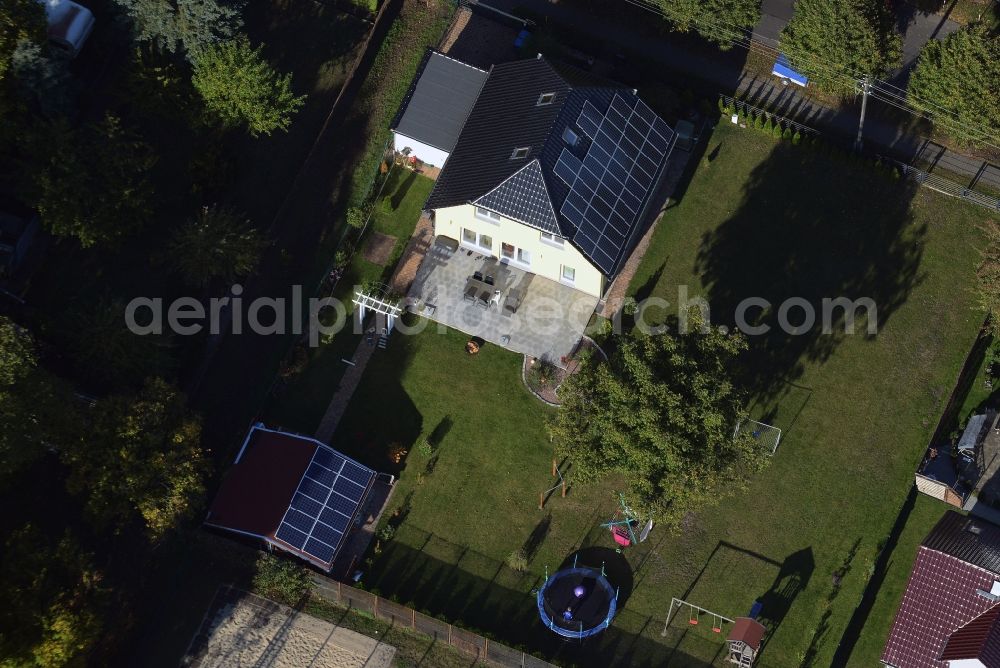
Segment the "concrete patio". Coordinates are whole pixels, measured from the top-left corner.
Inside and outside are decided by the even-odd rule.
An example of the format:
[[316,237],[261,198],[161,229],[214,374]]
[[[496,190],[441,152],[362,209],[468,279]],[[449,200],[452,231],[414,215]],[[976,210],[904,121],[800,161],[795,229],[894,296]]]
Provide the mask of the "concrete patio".
[[[434,321],[513,351],[547,360],[559,366],[564,366],[563,359],[574,351],[597,305],[598,299],[570,287],[499,262],[496,258],[460,247],[455,249],[455,241],[438,237],[428,249],[417,271],[407,296],[408,309]],[[495,285],[489,287],[494,293],[491,303],[485,307],[469,300],[465,294],[470,278],[477,271],[494,276]],[[514,311],[504,306],[513,303],[512,294],[523,293],[523,298]]]

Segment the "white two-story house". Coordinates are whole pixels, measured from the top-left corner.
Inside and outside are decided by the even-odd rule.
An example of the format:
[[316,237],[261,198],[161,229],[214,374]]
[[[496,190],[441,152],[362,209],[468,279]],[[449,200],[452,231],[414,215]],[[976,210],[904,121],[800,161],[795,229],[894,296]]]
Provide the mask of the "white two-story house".
[[[590,300],[590,315],[663,205],[663,181],[675,138],[672,129],[639,98],[635,90],[540,56],[492,66],[481,83],[466,75],[462,107],[472,86],[479,89],[426,203],[438,240],[448,240],[460,255],[477,257],[487,267],[497,266],[507,279],[485,310],[502,312],[509,289],[522,298],[517,286],[524,273],[531,274],[534,289],[559,302]],[[476,286],[463,284],[464,274],[451,277],[458,283],[444,297],[418,284],[419,298],[435,307],[466,291],[477,306]],[[397,118],[416,142],[422,139],[414,123],[405,123],[409,110],[406,104]],[[513,347],[516,335],[499,336]],[[433,90],[416,80],[414,90]],[[426,283],[442,283],[428,274]],[[503,332],[503,322],[489,332]],[[450,115],[441,122],[453,128]],[[429,269],[442,263],[438,257]],[[452,324],[456,317],[441,318]]]

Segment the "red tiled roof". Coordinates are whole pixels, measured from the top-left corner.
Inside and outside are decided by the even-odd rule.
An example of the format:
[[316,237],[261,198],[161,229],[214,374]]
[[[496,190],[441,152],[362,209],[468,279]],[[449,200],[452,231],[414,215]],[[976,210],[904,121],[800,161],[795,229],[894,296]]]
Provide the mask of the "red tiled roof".
[[742,641],[751,647],[756,651],[760,649],[761,642],[766,632],[766,628],[758,622],[748,617],[740,617],[735,620],[734,625],[727,638],[727,641]]
[[996,624],[1000,615],[1000,604],[994,604],[991,608],[954,632],[948,639],[940,657],[943,660],[974,659],[978,658],[984,665],[992,667],[1000,666],[1000,627]]
[[997,603],[978,594],[977,590],[989,591],[997,577],[994,573],[966,562],[958,558],[921,545],[881,659],[883,663],[900,668],[947,668],[947,663],[938,659],[950,636],[958,629],[981,615]]
[[273,537],[288,507],[294,493],[318,446],[313,441],[290,434],[253,428],[238,459],[226,476],[213,502],[206,524],[262,537]]

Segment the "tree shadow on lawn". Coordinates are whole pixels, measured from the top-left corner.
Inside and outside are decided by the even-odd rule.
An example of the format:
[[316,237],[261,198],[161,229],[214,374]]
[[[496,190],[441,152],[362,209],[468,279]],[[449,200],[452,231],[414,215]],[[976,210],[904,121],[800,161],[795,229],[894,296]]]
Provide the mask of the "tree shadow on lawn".
[[389,201],[393,211],[399,208],[416,179],[417,175],[414,171],[408,169],[408,173],[401,183],[395,186],[395,190],[390,190],[391,194]]
[[[839,163],[806,148],[783,142],[751,173],[739,208],[729,219],[703,237],[695,267],[702,275],[715,324],[736,324],[737,306],[748,297],[767,300],[768,305],[752,305],[745,314],[746,323],[771,327],[766,334],[750,336],[750,351],[745,368],[745,385],[764,400],[777,396],[786,383],[800,377],[805,361],[825,361],[845,338],[846,309],[823,308],[823,299],[873,299],[879,328],[901,306],[920,279],[918,272],[927,228],[915,225],[910,207],[917,185],[907,181],[895,181],[866,165]],[[780,305],[790,307],[786,320],[800,330],[781,331],[778,315]],[[864,309],[859,309],[854,328],[857,336],[865,336],[868,324]],[[815,313],[815,323],[805,329],[804,303]]]
[[378,471],[392,473],[397,476],[405,469],[407,458],[395,463],[388,456],[391,449],[398,446],[410,451],[423,429],[423,417],[400,382],[400,370],[408,368],[414,351],[414,338],[395,333],[390,335],[386,350],[376,349],[333,437],[333,446]]
[[[500,561],[449,542],[443,538],[427,533],[420,550],[395,539],[388,545],[373,568],[371,585],[380,592],[416,609],[472,630],[488,634],[504,644],[541,653],[550,659],[573,665],[602,668],[613,665],[627,665],[639,668],[662,666],[670,648],[656,640],[654,619],[626,610],[621,611],[609,630],[582,643],[568,642],[545,627],[540,621],[536,600],[536,589],[543,579],[535,573],[516,573]],[[688,656],[683,650],[671,654],[671,664],[708,668],[710,660]],[[455,557],[447,562],[429,553],[428,548],[431,544],[436,551],[450,553]]]

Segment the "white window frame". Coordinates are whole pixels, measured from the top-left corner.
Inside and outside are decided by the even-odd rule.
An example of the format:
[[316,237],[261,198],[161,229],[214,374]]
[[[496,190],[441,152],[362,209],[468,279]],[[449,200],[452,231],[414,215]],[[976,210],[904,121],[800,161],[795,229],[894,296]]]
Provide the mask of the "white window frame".
[[[560,270],[560,281],[570,284],[575,284],[575,275],[576,269],[567,265],[561,265]],[[567,268],[573,273],[573,278],[569,278],[565,275]]]
[[511,155],[511,159],[514,160],[526,159],[530,153],[530,146],[526,147],[518,147],[514,149]]
[[[513,244],[506,242],[501,242],[500,252],[500,256],[501,260],[514,260],[516,256],[517,252],[517,247]],[[511,255],[506,255],[504,251],[504,246],[509,246],[511,249]]]
[[540,232],[540,240],[544,243],[560,249],[564,248],[564,239],[554,234],[546,232]]
[[501,220],[501,216],[487,209],[476,206],[474,214],[476,218],[490,223],[496,225],[500,225]]
[[[530,251],[520,247],[517,247],[517,251],[515,257],[517,263],[526,267],[531,267],[531,253]],[[528,259],[525,262],[522,258],[522,254],[527,254]]]
[[556,93],[554,92],[541,93],[535,106],[544,106],[552,104],[555,101]]
[[[464,246],[478,250],[484,250],[490,252],[492,255],[492,248],[493,236],[488,234],[478,232],[471,228],[462,227],[462,238],[461,242]],[[466,233],[468,232],[475,236],[475,240],[471,241],[466,238]],[[490,239],[491,243],[489,245],[485,245],[482,241],[484,237]]]

